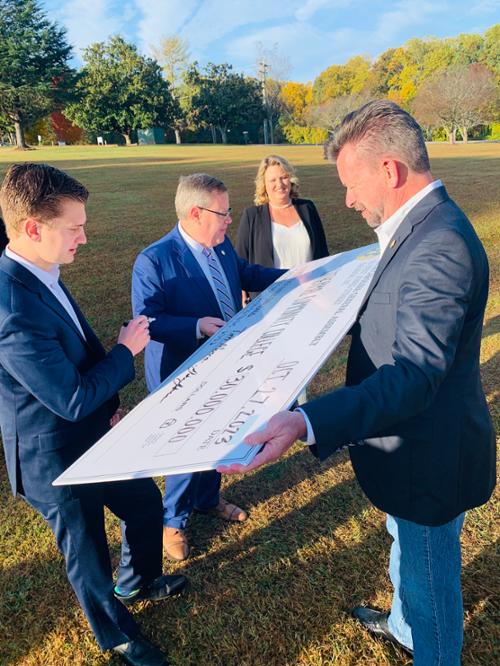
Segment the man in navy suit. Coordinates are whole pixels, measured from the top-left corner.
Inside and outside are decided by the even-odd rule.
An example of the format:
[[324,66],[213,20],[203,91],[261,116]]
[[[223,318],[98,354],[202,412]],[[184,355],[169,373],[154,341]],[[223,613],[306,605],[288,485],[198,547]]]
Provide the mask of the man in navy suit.
[[352,612],[368,630],[414,652],[414,666],[444,665],[459,666],[463,636],[460,537],[465,511],[488,501],[495,484],[495,438],[481,382],[479,357],[482,325],[488,290],[488,262],[483,248],[469,220],[448,196],[442,182],[433,178],[421,129],[412,117],[395,104],[381,99],[367,104],[345,117],[328,146],[329,157],[336,162],[339,177],[346,190],[346,205],[359,211],[378,236],[381,258],[352,331],[352,339],[347,368],[347,386],[302,406],[301,410],[274,415],[263,432],[250,435],[246,443],[265,446],[248,467],[234,465],[221,471],[229,473],[245,472],[276,459],[298,439],[305,439],[321,460],[347,444],[357,479],[372,503],[387,514],[387,528],[393,540],[389,571],[394,590],[391,611],[384,613],[361,606]]
[[[179,223],[172,231],[140,253],[134,265],[132,280],[132,301],[134,314],[154,318],[150,330],[152,340],[145,353],[145,368],[148,390],[153,391],[171,373],[194,352],[204,339],[212,335],[241,308],[241,291],[262,291],[286,271],[249,264],[238,257],[225,233],[231,221],[231,211],[227,189],[221,181],[206,174],[194,174],[180,179],[176,194],[175,205]],[[168,476],[165,483],[163,544],[167,556],[175,560],[185,560],[189,552],[185,526],[192,511],[216,515],[226,521],[246,521],[247,512],[219,496],[221,475],[213,470],[205,472]]]
[[[162,517],[161,494],[151,479],[89,485],[53,486],[52,482],[106,432],[117,418],[118,390],[134,378],[134,358],[149,341],[147,317],[137,317],[121,329],[116,346],[106,353],[67,289],[59,279],[59,265],[73,263],[78,246],[85,243],[85,204],[89,194],[83,185],[57,169],[44,164],[21,164],[10,167],[0,188],[0,202],[9,242],[0,259],[0,423],[8,473],[13,492],[21,495],[48,521],[66,562],[67,575],[102,650],[112,649],[127,663],[136,666],[158,666],[168,664],[163,653],[139,634],[138,628],[125,606],[141,599],[162,599],[183,590],[186,582],[184,576],[162,576]],[[113,586],[111,564],[104,526],[105,505],[122,520],[122,549],[117,585]]]

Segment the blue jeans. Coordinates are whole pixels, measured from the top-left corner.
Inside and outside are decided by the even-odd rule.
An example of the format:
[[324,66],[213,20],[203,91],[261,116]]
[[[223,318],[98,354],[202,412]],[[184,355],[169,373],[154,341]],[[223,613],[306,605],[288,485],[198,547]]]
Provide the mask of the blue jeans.
[[459,666],[463,639],[463,611],[460,576],[461,568],[460,534],[464,519],[464,513],[450,522],[438,527],[425,526],[387,515],[387,529],[393,540],[390,556],[389,573],[394,589],[393,600],[388,622],[390,631],[405,646],[414,650],[414,666]]
[[218,505],[220,496],[221,475],[216,470],[210,470],[199,472],[165,476],[165,490],[163,498],[163,525],[179,529],[185,529],[189,517],[193,510],[205,511],[214,508]]

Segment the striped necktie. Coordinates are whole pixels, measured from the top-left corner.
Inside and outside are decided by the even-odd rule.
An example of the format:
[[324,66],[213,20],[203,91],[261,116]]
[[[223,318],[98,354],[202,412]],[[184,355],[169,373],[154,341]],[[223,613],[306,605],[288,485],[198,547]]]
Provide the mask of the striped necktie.
[[203,253],[207,260],[210,273],[213,279],[216,291],[216,295],[220,305],[223,315],[225,321],[227,321],[235,315],[235,310],[233,304],[233,300],[229,292],[217,262],[214,257],[212,252],[209,248],[204,248]]

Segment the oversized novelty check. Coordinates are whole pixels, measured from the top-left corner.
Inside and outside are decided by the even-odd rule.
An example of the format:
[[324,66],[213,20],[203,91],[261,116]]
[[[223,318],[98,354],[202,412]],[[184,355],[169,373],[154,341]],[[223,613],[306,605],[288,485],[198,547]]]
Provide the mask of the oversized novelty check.
[[315,261],[289,271],[229,321],[151,394],[54,481],[54,485],[75,484],[166,475],[213,469],[219,465],[248,464],[259,449],[241,443],[247,434],[263,426],[275,412],[289,407],[353,325],[379,259],[378,245],[371,245]]

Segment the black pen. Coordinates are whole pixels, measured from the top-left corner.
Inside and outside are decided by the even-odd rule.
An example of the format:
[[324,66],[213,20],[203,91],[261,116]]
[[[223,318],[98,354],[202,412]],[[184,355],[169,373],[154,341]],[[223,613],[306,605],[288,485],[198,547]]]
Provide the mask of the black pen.
[[[149,324],[155,321],[157,319],[154,317],[146,317],[147,321]],[[128,321],[124,321],[122,325],[125,326],[127,326],[130,320]]]

